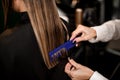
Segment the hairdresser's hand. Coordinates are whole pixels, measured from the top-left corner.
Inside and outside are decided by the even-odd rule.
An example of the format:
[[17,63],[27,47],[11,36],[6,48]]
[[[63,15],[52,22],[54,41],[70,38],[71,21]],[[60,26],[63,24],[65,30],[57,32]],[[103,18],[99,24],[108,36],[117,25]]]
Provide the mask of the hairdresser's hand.
[[65,67],[65,71],[72,80],[89,80],[92,75],[94,72],[95,71],[93,71],[89,68],[77,63],[72,59],[70,60],[69,61],[66,65]]
[[[96,37],[96,31],[92,28],[81,25],[77,25],[79,26],[74,30],[70,39],[71,40],[75,39],[73,40],[78,43],[78,42],[85,41],[89,40]],[[82,34],[81,35],[81,36],[78,35]],[[78,36],[80,37],[77,37]],[[75,38],[76,37],[78,38]]]

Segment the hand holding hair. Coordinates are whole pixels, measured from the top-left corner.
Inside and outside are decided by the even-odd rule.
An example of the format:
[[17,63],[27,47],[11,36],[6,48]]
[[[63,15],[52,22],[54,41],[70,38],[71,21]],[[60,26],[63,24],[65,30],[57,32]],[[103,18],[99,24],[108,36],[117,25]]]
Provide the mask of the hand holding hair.
[[72,59],[69,59],[69,61],[66,65],[65,67],[65,71],[72,80],[87,80],[91,77],[94,72],[94,71],[89,68],[77,63]]

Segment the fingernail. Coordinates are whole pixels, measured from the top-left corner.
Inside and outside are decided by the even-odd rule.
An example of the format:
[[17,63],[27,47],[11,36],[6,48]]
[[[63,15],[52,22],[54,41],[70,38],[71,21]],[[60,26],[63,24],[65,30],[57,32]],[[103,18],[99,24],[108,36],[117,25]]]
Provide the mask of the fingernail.
[[71,60],[70,56],[69,58],[68,56],[68,61]]
[[78,47],[78,44],[76,44],[76,47]]
[[73,39],[73,43],[76,43],[75,39],[74,41]]

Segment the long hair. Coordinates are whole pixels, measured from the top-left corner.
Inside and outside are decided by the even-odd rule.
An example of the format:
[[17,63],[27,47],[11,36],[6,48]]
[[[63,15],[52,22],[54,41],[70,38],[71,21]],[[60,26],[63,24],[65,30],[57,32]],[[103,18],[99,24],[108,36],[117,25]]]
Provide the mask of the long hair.
[[6,27],[8,15],[8,12],[10,8],[12,2],[9,0],[2,0],[2,3],[4,15],[4,26]]
[[19,12],[18,12],[14,10],[12,4],[13,6],[12,1],[13,0],[2,0],[2,6],[4,14],[4,30],[8,28],[14,27],[14,26],[19,20]]
[[[58,62],[56,61],[51,62],[49,57],[48,54],[49,52],[61,44],[64,43],[65,39],[65,34],[64,30],[65,31],[60,18],[59,17],[57,10],[56,4],[54,0],[23,0],[27,8],[27,12],[29,16],[32,26],[37,42],[42,54],[42,56],[46,65],[48,68],[49,69],[54,67]],[[7,14],[8,8],[9,3],[8,5],[9,2],[10,4],[10,0],[3,0],[4,9],[5,14]]]
[[38,44],[42,53],[43,58],[45,63],[49,69],[53,67],[58,63],[57,61],[51,62],[50,61],[48,54],[49,52],[61,44],[64,43],[65,39],[64,29],[62,25],[61,21],[58,14],[56,5],[54,0],[24,0],[25,6],[26,4],[28,14],[30,18],[31,23],[36,37]]

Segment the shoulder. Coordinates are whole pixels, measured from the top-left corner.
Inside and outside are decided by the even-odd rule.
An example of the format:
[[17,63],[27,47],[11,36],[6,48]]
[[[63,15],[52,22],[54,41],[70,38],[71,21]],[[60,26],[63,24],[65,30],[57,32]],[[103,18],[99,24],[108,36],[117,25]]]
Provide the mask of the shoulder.
[[[17,44],[23,43],[21,42],[28,38],[31,34],[32,28],[30,26],[32,25],[27,24],[25,25],[19,26],[9,29],[5,30],[0,36],[0,46],[4,45],[5,46],[7,47],[7,44],[9,46],[15,44]],[[21,43],[19,43],[19,42],[20,42]]]
[[9,41],[11,37],[12,35],[13,37],[15,30],[16,32],[16,28],[11,28],[13,29],[6,29],[2,34],[1,32],[0,39],[0,45],[3,44],[7,44]]
[[7,29],[2,33],[0,35],[0,40],[13,34],[14,32],[17,28],[11,28]]

